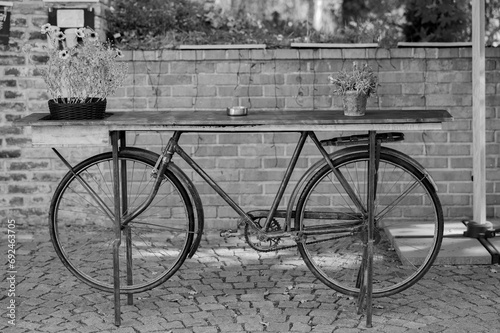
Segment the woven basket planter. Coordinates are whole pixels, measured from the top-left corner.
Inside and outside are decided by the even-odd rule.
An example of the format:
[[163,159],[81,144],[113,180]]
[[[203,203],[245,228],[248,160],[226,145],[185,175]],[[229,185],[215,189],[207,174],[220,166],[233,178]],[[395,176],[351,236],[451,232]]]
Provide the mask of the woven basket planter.
[[367,101],[367,95],[363,93],[358,94],[356,91],[348,91],[342,97],[344,113],[347,116],[362,116],[365,114]]
[[56,100],[52,99],[48,101],[51,119],[56,120],[84,120],[101,119],[105,118],[106,104],[106,99],[100,100],[96,98],[91,98],[88,102],[82,103],[64,103],[63,99]]

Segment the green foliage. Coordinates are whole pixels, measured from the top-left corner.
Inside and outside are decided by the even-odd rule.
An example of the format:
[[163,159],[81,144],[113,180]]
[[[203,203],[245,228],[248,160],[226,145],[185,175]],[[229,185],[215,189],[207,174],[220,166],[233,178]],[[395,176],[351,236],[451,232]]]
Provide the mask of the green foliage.
[[[333,43],[377,43],[382,47],[395,47],[399,41],[424,42],[449,42],[470,40],[471,17],[469,0],[354,0],[344,1],[342,6],[343,18],[342,26],[333,35],[314,30],[308,22],[290,21],[281,18],[279,13],[266,14],[270,19],[262,20],[250,13],[242,10],[230,13],[222,11],[216,7],[191,0],[114,0],[112,9],[107,13],[109,32],[108,37],[122,47],[130,49],[149,49],[174,48],[178,45],[187,44],[266,44],[268,48],[288,47],[292,42]],[[500,21],[497,14],[500,10],[500,3],[496,0],[487,0],[487,31],[488,45],[500,44]]]
[[489,46],[500,46],[500,2],[497,0],[486,0],[485,8],[486,26],[486,40],[487,38],[486,45]]
[[276,25],[272,22],[263,22],[254,18],[251,14],[241,12],[236,15],[226,15],[214,7],[206,8],[201,4],[187,0],[116,0],[112,9],[107,15],[109,30],[109,36],[120,36],[118,42],[132,49],[140,48],[144,49],[172,47],[177,45],[186,44],[240,44],[263,43],[271,45],[278,45],[291,36],[298,36],[294,31],[299,30],[301,35],[307,29],[299,24],[282,26],[280,32],[275,31]]
[[378,83],[378,79],[371,68],[366,64],[363,65],[362,69],[359,69],[355,61],[351,71],[347,71],[343,70],[338,72],[337,76],[329,76],[330,83],[336,86],[335,93],[339,95],[345,95],[349,91],[357,91],[358,94],[364,94],[368,96],[375,93]]
[[407,4],[405,15],[407,22],[403,29],[404,34],[408,42],[461,42],[470,40],[470,12],[468,0],[410,0]]
[[169,1],[159,0],[118,0],[113,2],[113,6],[107,14],[110,35],[121,34],[121,39],[125,42],[148,43],[161,42],[167,31],[193,31],[197,26],[201,12],[201,7],[197,4],[184,0]]
[[306,22],[295,22],[284,20],[275,12],[270,20],[260,20],[250,13],[241,11],[233,14],[222,13],[220,9],[213,7],[205,7],[199,3],[188,0],[115,0],[113,8],[107,14],[109,34],[108,38],[117,42],[119,46],[131,49],[149,49],[170,48],[184,44],[253,44],[260,43],[265,44],[270,48],[287,47],[293,42],[357,43],[378,41],[375,31],[378,27],[372,25],[368,28],[361,25],[350,25],[343,34],[327,34],[316,31]]
[[376,1],[362,0],[352,0],[348,1],[343,1],[342,10],[344,28],[342,32],[350,41],[356,36],[360,42],[377,42],[379,46],[388,48],[392,47],[396,47],[398,42],[404,40],[402,31],[402,27],[405,22],[404,15],[404,0],[380,0]]
[[197,22],[196,17],[200,11],[199,6],[188,1],[184,0],[169,1],[159,0],[120,0],[113,3],[112,15],[108,15],[109,24],[117,30],[123,30],[128,31],[138,36],[155,35],[160,34],[165,31],[174,29],[183,30],[190,30],[195,27]]

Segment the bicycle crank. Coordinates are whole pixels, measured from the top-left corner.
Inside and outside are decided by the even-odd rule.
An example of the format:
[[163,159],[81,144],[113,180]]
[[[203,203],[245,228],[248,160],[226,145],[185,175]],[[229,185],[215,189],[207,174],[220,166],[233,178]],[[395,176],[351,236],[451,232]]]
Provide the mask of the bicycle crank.
[[[260,252],[268,252],[275,251],[279,250],[279,245],[281,242],[281,237],[268,237],[260,233],[252,228],[249,224],[245,224],[244,234],[247,244],[252,248]],[[274,219],[271,222],[269,229],[270,232],[277,231],[281,231],[282,229],[279,223]],[[254,225],[260,229],[262,229],[262,226],[260,222],[263,218],[254,219]]]

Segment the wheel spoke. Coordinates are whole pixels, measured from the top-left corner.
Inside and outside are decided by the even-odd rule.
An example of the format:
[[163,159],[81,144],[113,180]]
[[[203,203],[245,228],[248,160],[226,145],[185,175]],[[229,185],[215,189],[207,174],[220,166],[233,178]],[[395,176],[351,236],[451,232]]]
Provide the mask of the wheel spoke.
[[377,215],[375,219],[378,220],[383,219],[385,215],[386,215],[390,212],[402,201],[419,185],[421,180],[417,180],[419,181],[412,182],[414,183],[409,187],[400,195],[383,209]]

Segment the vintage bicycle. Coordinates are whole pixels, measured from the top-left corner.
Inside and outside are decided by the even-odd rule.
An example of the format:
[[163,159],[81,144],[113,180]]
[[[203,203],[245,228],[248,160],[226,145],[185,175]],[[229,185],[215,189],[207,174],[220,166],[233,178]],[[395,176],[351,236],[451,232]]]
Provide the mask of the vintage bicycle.
[[[368,162],[367,135],[336,138],[320,142],[312,131],[302,133],[273,204],[269,210],[246,212],[178,145],[182,132],[175,132],[161,155],[131,147],[119,151],[119,159],[126,183],[126,199],[122,201],[125,207],[122,218],[122,229],[126,242],[120,257],[124,259],[122,293],[138,293],[155,287],[171,277],[187,257],[195,254],[203,229],[203,207],[193,184],[171,158],[176,153],[195,170],[242,218],[245,238],[249,245],[258,251],[274,251],[286,248],[280,245],[282,239],[290,238],[294,240],[307,266],[323,283],[340,292],[356,296],[359,290],[358,276],[362,257],[362,244],[367,238],[367,178]],[[443,231],[443,214],[433,181],[423,167],[413,159],[393,149],[382,147],[379,153],[375,221],[375,275],[374,296],[386,296],[404,290],[416,282],[429,269],[439,250]],[[50,209],[50,232],[58,255],[73,274],[85,283],[104,291],[113,291],[112,258],[112,243],[114,233],[112,201],[112,157],[110,152],[91,157],[80,163],[64,177],[55,192]],[[399,226],[410,228],[409,222],[420,221],[430,228],[432,239],[426,247],[418,250],[428,252],[420,263],[398,255],[385,228]],[[279,212],[278,208],[307,137],[311,139],[324,157],[307,171],[296,185],[286,210]],[[381,142],[394,142],[404,139],[401,133],[377,134],[376,139]],[[322,145],[354,145],[329,155]],[[131,256],[131,279],[127,279],[127,256]]]
[[[378,129],[439,129],[443,121],[452,120],[448,112],[440,110],[386,111],[378,110],[356,119],[329,112],[256,112],[246,118],[233,119],[216,112],[204,112],[204,119],[183,113],[143,113],[142,119],[123,112],[100,121],[68,123],[76,134],[86,124],[86,130],[97,136],[110,133],[112,151],[90,157],[73,167],[53,148],[70,170],[56,188],[50,207],[49,220],[50,235],[56,251],[63,263],[78,279],[102,291],[115,293],[115,307],[120,305],[116,293],[129,294],[139,293],[160,285],[173,276],[186,259],[194,255],[200,243],[204,225],[203,205],[195,185],[175,161],[180,157],[238,213],[247,245],[258,251],[275,251],[296,247],[308,268],[321,282],[339,292],[358,297],[358,302],[365,295],[377,297],[392,295],[412,286],[428,271],[438,254],[443,235],[443,214],[435,183],[422,165],[404,153],[382,144],[401,142],[405,136],[399,132],[377,133]],[[268,209],[246,211],[235,202],[181,146],[179,141],[183,133],[197,131],[262,131],[299,132],[300,136],[273,202]],[[173,130],[172,136],[160,154],[140,148],[126,146],[126,130]],[[323,157],[310,167],[296,183],[288,198],[284,195],[308,139]],[[58,131],[71,131],[55,121],[44,121],[42,116],[35,114],[22,121],[36,130],[54,137]],[[428,237],[408,251],[394,246],[398,236],[408,234],[425,227]],[[315,130],[368,130],[368,134],[354,135],[318,140]],[[341,147],[329,153],[326,147]]]

